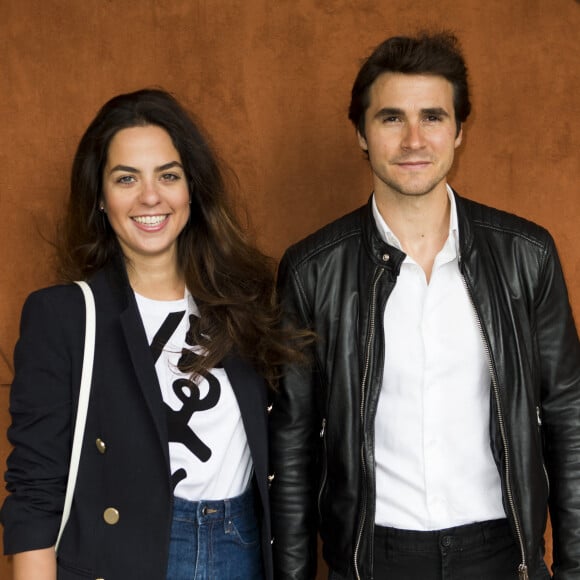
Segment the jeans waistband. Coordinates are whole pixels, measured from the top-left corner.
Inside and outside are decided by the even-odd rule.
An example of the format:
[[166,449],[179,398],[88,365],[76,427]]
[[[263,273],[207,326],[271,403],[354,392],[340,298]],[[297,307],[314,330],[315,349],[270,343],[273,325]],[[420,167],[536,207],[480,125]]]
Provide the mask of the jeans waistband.
[[488,542],[496,538],[512,535],[507,518],[474,523],[445,529],[430,531],[422,531],[404,530],[380,526],[375,526],[375,542],[386,542],[393,549],[404,549],[411,545],[422,550],[429,550],[438,551],[440,547],[467,547]]
[[224,520],[254,509],[254,500],[252,488],[251,487],[239,496],[220,500],[207,500],[191,501],[176,497],[173,498],[173,515],[178,518],[192,520],[196,520],[200,522],[212,520]]

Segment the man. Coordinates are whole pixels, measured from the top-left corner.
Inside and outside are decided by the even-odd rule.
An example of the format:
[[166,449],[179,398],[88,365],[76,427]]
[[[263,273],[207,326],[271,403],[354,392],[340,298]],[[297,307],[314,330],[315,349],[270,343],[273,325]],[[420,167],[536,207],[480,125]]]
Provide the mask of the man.
[[280,267],[280,290],[287,317],[317,333],[309,366],[286,368],[271,411],[271,491],[276,579],[313,579],[316,572],[316,531],[320,532],[331,579],[468,580],[549,579],[543,560],[543,539],[548,503],[554,532],[554,579],[580,579],[580,347],[556,250],[548,231],[521,218],[466,200],[455,193],[446,183],[470,108],[466,67],[454,35],[440,34],[414,38],[389,38],[370,55],[355,80],[349,114],[372,170],[374,191],[367,205],[333,223],[288,250]]

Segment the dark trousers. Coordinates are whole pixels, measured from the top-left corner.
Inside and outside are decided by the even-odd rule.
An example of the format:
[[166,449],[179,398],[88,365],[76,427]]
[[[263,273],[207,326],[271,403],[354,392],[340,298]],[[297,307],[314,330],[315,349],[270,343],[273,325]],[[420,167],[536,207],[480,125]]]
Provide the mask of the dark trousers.
[[[375,580],[518,580],[518,567],[521,562],[519,550],[511,532],[507,520],[502,519],[456,527],[448,529],[429,532],[417,532],[376,526],[375,530],[373,575]],[[530,570],[530,580],[546,580],[551,577],[539,555]],[[332,572],[329,578],[338,580],[342,577]]]

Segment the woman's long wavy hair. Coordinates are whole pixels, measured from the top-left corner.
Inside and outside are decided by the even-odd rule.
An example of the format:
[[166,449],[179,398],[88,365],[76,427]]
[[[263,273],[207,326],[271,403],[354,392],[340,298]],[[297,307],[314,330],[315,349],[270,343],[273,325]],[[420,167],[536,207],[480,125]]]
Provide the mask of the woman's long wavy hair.
[[281,328],[279,310],[275,298],[274,264],[248,241],[231,208],[220,164],[193,117],[167,92],[156,89],[146,89],[114,97],[104,105],[81,138],[73,163],[69,203],[61,231],[58,255],[61,275],[69,281],[88,277],[120,255],[121,249],[114,232],[99,207],[102,198],[103,176],[110,142],[118,131],[129,127],[155,125],[166,130],[180,155],[188,185],[191,202],[190,219],[178,237],[178,266],[200,310],[199,324],[192,330],[194,343],[204,348],[208,356],[196,358],[189,371],[200,376],[218,364],[227,354],[235,351],[252,362],[256,368],[271,384],[275,384],[281,363],[303,359],[298,345],[308,341],[309,333]]

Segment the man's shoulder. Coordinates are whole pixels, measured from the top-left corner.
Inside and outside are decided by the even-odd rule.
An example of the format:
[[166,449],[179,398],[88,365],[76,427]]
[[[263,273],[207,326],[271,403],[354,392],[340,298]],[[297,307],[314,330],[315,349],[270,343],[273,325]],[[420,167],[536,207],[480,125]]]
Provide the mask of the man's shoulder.
[[491,233],[496,233],[500,235],[508,235],[524,239],[536,245],[543,246],[551,242],[551,236],[546,228],[530,220],[515,214],[468,199],[457,196],[458,209],[459,215],[464,214],[475,229],[479,229]]
[[291,261],[296,267],[317,257],[340,249],[345,245],[361,243],[362,224],[365,215],[368,210],[367,206],[363,206],[329,223],[288,248],[284,256],[283,261]]

